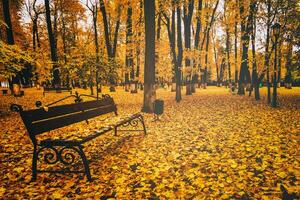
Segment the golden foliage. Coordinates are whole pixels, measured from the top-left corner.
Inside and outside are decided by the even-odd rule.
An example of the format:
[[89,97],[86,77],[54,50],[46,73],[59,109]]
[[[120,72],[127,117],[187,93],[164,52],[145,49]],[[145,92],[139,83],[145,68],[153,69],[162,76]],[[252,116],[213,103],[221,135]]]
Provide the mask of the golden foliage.
[[[229,94],[227,90],[220,88],[210,87],[206,90],[199,90],[192,96],[185,96],[182,102],[175,103],[173,94],[163,89],[157,90],[157,96],[165,101],[165,113],[160,117],[161,121],[153,122],[151,114],[145,114],[148,135],[144,136],[139,133],[123,133],[115,138],[110,132],[87,144],[85,150],[89,158],[93,160],[90,164],[94,181],[90,183],[76,175],[38,175],[38,181],[29,183],[31,176],[31,158],[32,146],[18,114],[9,112],[7,106],[12,102],[24,105],[28,108],[34,108],[34,100],[41,100],[45,103],[49,103],[66,95],[62,94],[47,94],[44,98],[41,91],[33,89],[25,89],[25,97],[15,99],[9,96],[1,96],[0,101],[1,118],[0,151],[1,166],[0,187],[0,198],[9,199],[65,199],[69,198],[138,199],[233,199],[241,198],[261,199],[280,199],[282,195],[280,188],[281,183],[291,193],[299,193],[299,142],[300,120],[299,87],[291,90],[279,89],[280,103],[280,108],[274,109],[265,104],[266,90],[262,90],[262,102],[257,102],[248,98]],[[111,93],[118,105],[120,113],[134,113],[140,110],[142,103],[142,93],[136,94],[125,93],[119,88],[117,93]],[[76,130],[82,131],[94,128],[84,123],[65,128],[60,131]]]

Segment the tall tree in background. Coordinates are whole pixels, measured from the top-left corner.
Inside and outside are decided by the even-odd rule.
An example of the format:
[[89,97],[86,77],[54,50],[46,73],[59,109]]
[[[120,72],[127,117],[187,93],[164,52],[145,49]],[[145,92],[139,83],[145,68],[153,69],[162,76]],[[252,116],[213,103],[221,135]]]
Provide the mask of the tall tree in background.
[[[6,25],[6,38],[7,44],[12,45],[14,45],[14,39],[12,25],[11,21],[10,12],[9,0],[3,0],[2,3],[4,17],[4,21]],[[13,76],[11,80],[9,77],[8,82],[9,80],[9,86],[12,93],[13,95],[13,83],[15,83],[19,81],[15,79],[17,79],[16,76]]]
[[137,25],[138,27],[136,43],[137,47],[136,45],[136,77],[139,78],[140,74],[140,67],[141,61],[140,57],[141,51],[141,45],[142,27],[143,20],[142,16],[143,12],[143,1],[141,0],[139,0],[139,9],[140,7],[139,14],[139,19]]
[[49,0],[45,0],[46,18],[48,34],[50,47],[51,53],[51,59],[53,63],[53,67],[52,71],[53,77],[52,84],[57,86],[60,85],[60,74],[58,65],[57,61],[58,62],[57,52],[54,35],[52,29],[51,17],[50,10]]
[[[60,1],[59,7],[61,12],[61,23],[62,25],[61,30],[61,34],[63,46],[63,51],[64,65],[67,65],[68,60],[67,57],[68,50],[67,49],[67,41],[66,34],[67,36],[66,29],[65,10],[65,6],[63,5],[63,1]],[[66,86],[69,87],[70,77],[70,75],[69,70],[66,70],[67,75]]]
[[286,70],[285,83],[285,87],[289,89],[292,87],[292,69],[291,71],[292,65],[293,48],[293,37],[292,35],[288,35],[287,40],[287,50],[285,66]]
[[245,84],[249,84],[250,82],[250,74],[248,64],[248,54],[250,38],[250,34],[251,24],[254,12],[255,6],[252,6],[256,4],[256,0],[251,0],[249,11],[249,14],[246,13],[246,6],[244,1],[240,0],[239,3],[240,14],[241,20],[241,37],[242,51],[241,64],[239,76],[238,94],[240,95],[244,95],[245,93]]
[[155,1],[151,0],[145,0],[144,3],[145,28],[145,57],[144,78],[144,98],[142,110],[143,112],[152,113],[154,108],[153,109],[153,104],[156,97],[155,84]]
[[[198,6],[196,16],[196,30],[194,40],[194,50],[195,48],[196,52],[200,52],[199,44],[200,42],[200,35],[202,27],[201,19],[202,13],[203,0],[198,0]],[[198,82],[199,75],[201,71],[201,64],[199,59],[201,58],[201,56],[198,57],[200,58],[198,59],[194,59],[194,64],[196,67],[199,74],[195,76],[197,80],[194,81],[197,82]],[[194,88],[193,89],[194,91]]]
[[40,40],[38,28],[38,20],[40,15],[44,13],[44,9],[40,6],[37,6],[37,0],[33,0],[32,2],[29,0],[26,3],[25,1],[25,6],[32,22],[32,36],[33,50],[36,51],[36,47],[37,45],[40,49]]
[[229,26],[229,20],[226,14],[229,1],[227,0],[225,0],[224,5],[224,14],[225,24],[226,40],[226,53],[227,59],[228,75],[228,80],[230,85],[231,83],[231,65],[230,60],[231,46],[231,42],[229,28],[230,24]]
[[[115,28],[114,32],[111,31],[114,29],[110,26],[109,19],[111,18],[107,16],[107,14],[105,4],[103,0],[100,0],[100,10],[102,14],[102,16],[104,28],[105,41],[107,52],[108,57],[109,61],[111,64],[109,71],[109,81],[111,85],[110,89],[111,91],[115,91],[114,85],[115,83],[113,75],[113,72],[114,70],[112,65],[114,65],[116,53],[117,46],[118,36],[120,25],[121,5],[117,5],[117,15]],[[113,43],[112,43],[110,35],[113,33],[114,38],[113,36]]]
[[267,76],[267,101],[269,105],[271,102],[271,97],[270,80],[270,74],[269,70],[270,66],[269,67],[270,59],[270,52],[269,48],[270,42],[270,37],[271,19],[271,0],[267,0],[267,21],[266,26],[267,24],[266,30],[266,34],[265,51],[265,59],[264,64],[267,71],[266,70]]
[[183,55],[182,38],[181,21],[181,10],[180,5],[177,5],[176,13],[177,21],[177,53],[178,51],[176,66],[175,70],[176,78],[176,101],[179,102],[181,101],[181,75],[182,65]]
[[[99,69],[100,65],[99,50],[98,33],[97,25],[98,15],[98,1],[93,2],[90,0],[88,0],[86,4],[86,5],[92,14],[93,18],[93,22],[94,38],[95,47],[96,59],[96,71],[95,75],[96,81],[96,91],[97,97],[98,99],[99,93]],[[91,93],[93,96],[93,92],[92,75],[92,71],[91,69],[90,82],[90,87]]]
[[[215,16],[219,2],[219,0],[217,0],[216,4],[215,5],[211,16],[210,21],[206,26],[203,39],[202,41],[201,48],[201,50],[203,46],[205,41],[206,41],[205,50],[205,66],[203,78],[204,82],[204,87],[205,89],[207,84],[208,78],[208,52],[210,37],[210,31],[215,19]],[[206,15],[208,21],[208,14],[207,16]]]
[[14,45],[14,41],[13,30],[11,20],[10,13],[10,9],[9,0],[3,0],[2,2],[4,18],[4,21],[6,25],[6,38],[7,44]]
[[238,12],[239,14],[238,9],[238,0],[236,0],[235,3],[235,7],[234,11],[235,16],[234,23],[234,54],[235,70],[235,84],[239,83],[238,82],[238,49],[237,45],[238,35]]
[[[194,0],[188,0],[187,4],[188,5],[184,4],[183,8],[183,15],[184,31],[184,35],[185,47],[186,51],[190,51],[191,49],[191,26],[192,18],[194,7]],[[186,55],[185,61],[185,65],[187,70],[186,83],[186,95],[192,95],[191,74],[192,70],[191,65],[191,60],[188,55],[187,57]]]
[[218,53],[216,47],[216,43],[215,39],[216,33],[215,27],[212,31],[212,39],[213,45],[214,57],[216,68],[216,77],[217,85],[219,88],[220,84],[220,73],[218,61]]
[[[286,44],[285,61],[285,65],[286,71],[284,79],[286,88],[291,89],[293,80],[292,76],[293,62],[293,46],[296,46],[296,49],[298,49],[297,53],[298,61],[298,71],[300,71],[299,64],[300,50],[299,46],[300,38],[299,36],[300,32],[300,24],[299,26],[300,20],[300,12],[296,10],[298,9],[297,2],[299,6],[299,1],[295,0],[291,0],[287,2],[285,2],[284,10],[283,23],[283,31],[280,31],[284,34],[281,38],[281,40],[285,39]],[[293,66],[297,66],[297,63],[296,65]],[[296,26],[296,31],[295,29]],[[280,60],[279,63],[280,65]]]
[[259,79],[257,69],[256,50],[256,20],[257,6],[254,4],[251,5],[255,7],[254,10],[254,12],[251,24],[251,30],[250,28],[251,35],[252,53],[252,76],[251,85],[249,93],[250,96],[252,91],[254,88],[254,91],[255,99],[258,100],[260,99],[259,89],[259,85],[261,80]]
[[[130,2],[128,2],[127,14],[126,27],[126,55],[125,62],[126,66],[125,75],[125,91],[129,91],[129,77],[131,82],[132,81],[134,80],[134,72],[133,59],[132,34],[133,36],[132,29],[132,8],[130,4]],[[130,75],[129,73],[130,71]]]
[[[181,95],[181,72],[182,66],[183,52],[182,43],[181,22],[181,12],[180,5],[176,4],[176,0],[172,0],[171,20],[170,17],[165,13],[163,13],[166,22],[165,23],[167,28],[170,47],[171,55],[172,55],[172,59],[174,71],[174,77],[176,84],[176,96],[175,98],[177,102],[180,102],[182,98]],[[176,31],[176,27],[175,25],[176,17],[177,15],[177,33]],[[177,47],[176,45],[176,33],[177,34]],[[176,15],[175,14],[176,11]]]

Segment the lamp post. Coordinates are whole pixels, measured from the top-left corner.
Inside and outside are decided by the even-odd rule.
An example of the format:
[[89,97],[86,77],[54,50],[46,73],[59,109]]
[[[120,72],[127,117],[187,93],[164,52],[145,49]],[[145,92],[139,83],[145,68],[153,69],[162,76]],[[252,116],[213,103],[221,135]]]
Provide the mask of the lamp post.
[[275,38],[274,51],[275,51],[274,60],[274,66],[273,83],[273,92],[272,107],[277,107],[277,44],[280,33],[280,25],[279,23],[275,23],[272,27],[273,34]]

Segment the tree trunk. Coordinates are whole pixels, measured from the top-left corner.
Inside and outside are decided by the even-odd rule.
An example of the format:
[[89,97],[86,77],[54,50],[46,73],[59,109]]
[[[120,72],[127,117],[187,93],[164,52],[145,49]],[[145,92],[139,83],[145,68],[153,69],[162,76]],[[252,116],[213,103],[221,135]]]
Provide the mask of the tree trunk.
[[[238,25],[238,13],[236,8],[235,10],[236,14],[235,15],[235,20],[234,31],[235,39],[234,44],[234,48],[235,64],[235,84],[239,83],[238,82],[238,65],[237,61],[238,53],[237,45],[238,35],[237,31]],[[237,1],[239,0],[236,0],[236,4],[238,4]]]
[[10,7],[9,2],[11,1],[7,0],[3,0],[2,3],[3,9],[4,21],[6,25],[6,36],[7,44],[12,45],[14,45],[14,39],[12,26],[10,14]]
[[227,1],[225,0],[224,5],[224,16],[226,25],[225,29],[226,35],[226,51],[227,59],[228,75],[228,82],[230,86],[231,84],[231,66],[230,59],[231,45],[230,40],[229,25],[226,17],[227,9]]
[[55,48],[56,50],[57,48],[58,32],[58,11],[57,6],[55,1],[53,2],[54,4],[54,14],[53,27],[53,31]]
[[145,28],[145,59],[144,80],[144,96],[142,112],[153,113],[154,109],[153,104],[156,97],[155,84],[155,1],[151,0],[145,0],[144,3]]
[[230,36],[229,31],[228,29],[230,28],[226,28],[226,51],[227,59],[228,75],[228,83],[231,84],[231,70],[230,55]]
[[[64,8],[62,4],[62,2],[60,2],[61,19],[62,25],[61,35],[63,44],[64,62],[65,66],[67,63],[67,49],[66,32],[66,28],[64,12]],[[67,75],[66,82],[66,86],[69,87],[70,85],[69,80],[70,82],[69,70],[67,69],[66,71]]]
[[[140,55],[141,49],[140,51],[141,45],[140,47],[141,38],[140,38],[142,34],[141,31],[140,27],[139,29],[138,27],[137,40],[136,57],[136,64],[137,62],[136,71],[136,77],[139,78],[140,72]],[[139,20],[139,27],[142,22],[142,15],[143,5],[143,1],[141,0],[139,2],[140,6],[140,10],[139,13],[140,11]]]
[[[208,56],[209,40],[210,36],[208,34],[206,37],[205,55],[205,62],[204,77],[203,75],[204,81],[204,89],[206,89],[206,86],[208,82]],[[209,32],[206,33],[209,34]]]
[[99,68],[100,64],[99,51],[98,34],[97,23],[97,16],[98,18],[97,7],[98,9],[97,2],[94,6],[93,19],[94,35],[95,46],[96,60],[96,77],[96,88],[97,100],[99,97]]
[[[9,0],[3,0],[2,3],[3,9],[4,21],[6,25],[6,40],[9,45],[14,45],[14,39],[12,25],[11,21],[9,4]],[[13,84],[17,83],[17,85],[19,81],[17,77],[18,77],[18,74],[14,76],[13,77],[8,79],[9,85],[10,91],[11,89],[11,94],[14,94],[13,88]]]
[[266,35],[265,52],[265,59],[264,64],[267,71],[267,101],[269,105],[271,102],[271,96],[270,81],[269,64],[270,57],[269,54],[270,35],[271,17],[271,0],[268,0],[267,5],[268,9],[267,7],[267,31]]
[[36,21],[36,32],[35,30],[36,38],[35,36],[36,40],[36,43],[38,48],[40,48],[41,47],[40,42],[39,36],[38,25],[38,21]]
[[223,84],[225,69],[226,66],[225,62],[225,58],[223,58],[222,61],[220,68],[220,73],[219,80],[220,84]]
[[97,20],[97,5],[95,11],[94,16],[95,14],[95,16],[93,20],[94,32],[95,49],[96,57],[96,78],[95,76],[96,82],[96,88],[97,100],[99,97],[99,72],[100,68],[99,70],[100,65],[99,50],[98,37]]
[[199,47],[200,36],[201,28],[201,21],[202,5],[202,0],[199,0],[198,3],[198,11],[196,19],[197,18],[196,32],[195,35],[195,45],[194,43],[195,49],[198,49]]
[[278,36],[275,35],[275,40],[274,57],[274,61],[273,78],[273,93],[272,97],[273,95],[272,102],[272,107],[276,107],[278,106],[277,97],[278,96],[277,93],[277,69],[278,71],[277,65],[278,61],[277,54],[278,51],[277,50]]
[[[127,89],[128,91],[129,84],[133,83],[135,77],[133,61],[132,36],[132,7],[129,5],[127,9],[127,13],[126,30],[126,65],[125,84],[125,90]],[[136,93],[135,87],[134,90],[131,90],[132,93]],[[130,71],[130,81],[129,83],[129,78],[128,71]]]
[[[132,8],[133,7],[129,6],[127,12],[127,34],[126,41],[127,39],[126,47],[128,48],[127,53],[127,67],[130,68],[130,76],[131,82],[134,81],[135,77],[135,75],[133,61],[132,37],[133,33],[132,28]],[[128,47],[127,45],[129,45],[129,49]]]
[[175,72],[176,76],[176,101],[179,102],[180,102],[182,98],[181,95],[181,77],[182,61],[183,51],[182,44],[182,40],[181,23],[181,10],[178,4],[177,11],[177,51],[178,53]]
[[[183,18],[184,26],[184,30],[185,48],[186,50],[190,50],[191,48],[191,22],[193,13],[194,5],[194,0],[189,0],[188,3],[188,9],[185,4],[184,7]],[[186,57],[185,60],[185,65],[188,71],[188,73],[186,79],[186,95],[192,95],[191,74],[192,69],[191,68],[191,61],[189,57]]]
[[33,46],[33,50],[36,51],[36,39],[37,33],[36,35],[37,29],[37,19],[33,19],[32,23],[33,21],[32,34]]
[[157,24],[156,39],[158,42],[160,40],[161,34],[161,13],[158,14]]
[[214,36],[215,34],[213,30],[213,35],[212,37],[213,41],[213,45],[214,55],[216,68],[217,82],[217,86],[220,86],[220,77],[218,63],[217,52],[215,42],[215,38]]
[[283,41],[281,38],[278,45],[278,77],[277,81],[279,89],[281,86],[281,80],[282,76],[281,74],[281,70],[282,66],[281,68],[282,53],[282,45]]
[[204,33],[204,37],[201,45],[201,49],[202,49],[204,42],[205,41],[206,41],[205,52],[206,52],[205,59],[205,66],[203,78],[204,86],[205,89],[207,84],[208,78],[208,73],[207,69],[208,63],[208,50],[209,44],[210,30],[214,22],[215,18],[215,13],[216,13],[219,2],[219,0],[216,3],[211,16],[210,23],[208,24]]
[[57,52],[56,48],[54,35],[52,31],[51,19],[50,10],[49,0],[45,0],[46,15],[46,19],[48,32],[49,41],[51,53],[51,59],[53,63],[53,68],[52,72],[53,74],[53,78],[52,85],[54,86],[58,86],[60,85],[60,81],[59,70],[57,64],[58,59],[57,56]]
[[[117,14],[118,14],[115,28],[113,40],[113,44],[111,44],[110,31],[113,28],[109,27],[109,25],[105,5],[103,0],[100,0],[100,10],[102,14],[102,15],[104,30],[105,41],[107,52],[108,57],[111,62],[114,62],[115,60],[116,51],[118,38],[118,34],[120,26],[120,20],[121,10],[121,6],[119,5],[117,10]],[[109,71],[109,80],[111,87],[111,91],[115,91],[114,86],[114,85],[113,68],[110,68]]]
[[258,100],[260,99],[259,89],[259,85],[260,83],[258,77],[257,69],[256,52],[255,42],[256,40],[256,18],[254,15],[252,25],[251,39],[252,49],[252,82],[251,87],[249,93],[249,97],[251,94],[254,88],[255,99]]
[[212,13],[211,17],[210,22],[206,27],[204,32],[204,36],[202,40],[201,46],[200,50],[201,49],[202,51],[204,43],[206,40],[207,42],[206,37],[209,36],[209,33],[214,21],[215,17],[215,13],[216,13],[219,2],[219,0],[217,1]]
[[286,61],[285,65],[286,69],[285,82],[285,87],[289,89],[291,88],[292,84],[292,70],[291,72],[292,67],[292,63],[293,49],[293,36],[291,35],[289,35],[287,39],[287,48]]
[[[201,20],[202,10],[203,0],[199,0],[198,3],[198,7],[196,19],[197,19],[196,27],[196,31],[194,41],[195,41],[194,46],[195,49],[199,50],[200,35],[202,26],[201,24]],[[199,67],[198,68],[199,72],[200,74],[200,67],[201,69],[200,61],[200,57],[199,59],[195,59],[195,66]]]
[[251,27],[250,28],[253,17],[255,6],[256,5],[255,1],[251,1],[249,15],[245,17],[245,11],[244,2],[240,0],[240,15],[243,16],[241,22],[241,32],[242,38],[241,36],[242,50],[242,55],[240,72],[239,77],[238,94],[240,95],[244,95],[245,93],[245,84],[248,84],[250,81],[250,74],[248,66],[248,55],[249,43],[250,39],[249,35]]

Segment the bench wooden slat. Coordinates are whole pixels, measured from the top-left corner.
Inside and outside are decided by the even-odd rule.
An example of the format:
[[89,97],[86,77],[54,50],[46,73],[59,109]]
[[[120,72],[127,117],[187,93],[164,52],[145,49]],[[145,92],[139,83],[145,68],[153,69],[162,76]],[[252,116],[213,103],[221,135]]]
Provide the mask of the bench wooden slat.
[[60,105],[60,106],[49,107],[47,111],[42,108],[33,110],[23,111],[22,115],[25,119],[26,118],[30,119],[30,123],[40,120],[51,118],[63,115],[65,115],[81,111],[104,106],[111,105],[115,105],[113,101],[114,100],[105,99],[103,100],[97,100],[75,104]]
[[58,90],[65,91],[69,91],[73,89],[71,88],[44,88],[44,91],[60,91]]

